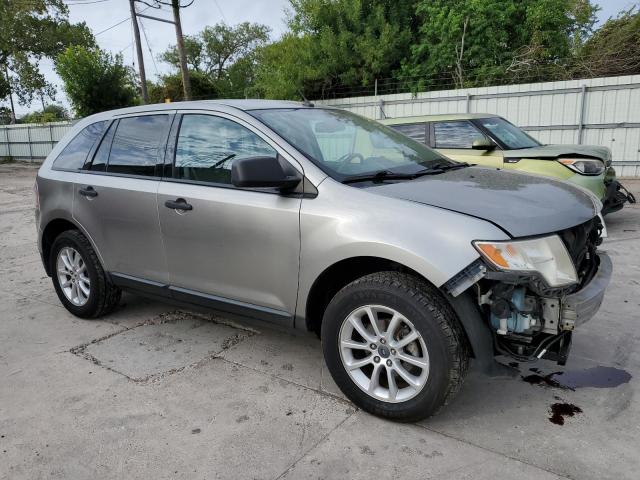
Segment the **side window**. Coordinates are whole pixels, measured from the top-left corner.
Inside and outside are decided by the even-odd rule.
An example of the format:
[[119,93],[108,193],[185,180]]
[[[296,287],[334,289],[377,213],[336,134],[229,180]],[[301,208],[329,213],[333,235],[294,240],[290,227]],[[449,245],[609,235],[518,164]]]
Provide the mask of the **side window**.
[[426,144],[426,123],[413,123],[415,124],[394,125],[390,125],[390,127],[411,138],[421,143]]
[[104,136],[98,148],[95,153],[91,164],[84,167],[92,171],[105,171],[113,138],[117,123],[117,121],[111,124],[107,132]]
[[233,162],[238,159],[263,156],[275,157],[278,153],[258,136],[246,128],[230,120],[210,115],[186,114],[182,119],[176,147],[174,178],[214,183],[231,184],[231,167]]
[[446,122],[434,122],[435,148],[448,148],[471,149],[474,140],[485,137],[481,131],[476,128],[473,124],[467,121],[450,121]]
[[86,161],[87,156],[95,143],[101,136],[107,123],[106,121],[100,121],[87,126],[70,141],[54,161],[53,168],[64,169],[81,169]]
[[147,116],[130,117],[121,119],[118,124],[111,147],[107,167],[107,172],[147,176],[154,176],[156,164],[162,163],[167,131],[170,119],[170,115],[145,115]]

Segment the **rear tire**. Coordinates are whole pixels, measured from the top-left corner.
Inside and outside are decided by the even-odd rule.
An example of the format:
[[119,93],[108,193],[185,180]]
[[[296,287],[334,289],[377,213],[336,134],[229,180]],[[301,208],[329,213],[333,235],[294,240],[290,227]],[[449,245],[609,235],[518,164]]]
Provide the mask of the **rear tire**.
[[[347,285],[334,296],[324,313],[321,336],[325,361],[336,383],[345,395],[358,406],[373,414],[399,421],[416,421],[432,415],[451,400],[459,390],[468,367],[469,353],[467,340],[456,315],[438,290],[423,280],[407,274],[389,271],[367,275]],[[376,318],[377,331],[370,319]]]
[[50,270],[54,287],[61,302],[70,313],[82,318],[96,318],[111,312],[118,304],[121,297],[121,290],[111,283],[109,278],[104,271],[95,251],[86,237],[80,232],[76,230],[70,230],[62,233],[56,238],[52,246],[49,261]]

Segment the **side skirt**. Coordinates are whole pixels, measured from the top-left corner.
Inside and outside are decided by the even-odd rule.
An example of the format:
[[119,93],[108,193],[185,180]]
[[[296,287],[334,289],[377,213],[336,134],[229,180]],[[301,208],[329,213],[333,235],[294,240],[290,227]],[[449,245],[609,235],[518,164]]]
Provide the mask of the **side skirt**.
[[203,307],[216,313],[227,315],[237,318],[251,318],[290,328],[293,328],[293,316],[287,312],[222,297],[160,283],[125,274],[110,271],[109,275],[113,283],[123,290],[181,305]]

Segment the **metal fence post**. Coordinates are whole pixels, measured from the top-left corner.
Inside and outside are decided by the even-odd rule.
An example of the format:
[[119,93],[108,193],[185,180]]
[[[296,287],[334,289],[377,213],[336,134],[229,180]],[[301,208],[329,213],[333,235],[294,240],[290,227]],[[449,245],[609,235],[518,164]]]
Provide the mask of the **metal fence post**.
[[578,144],[582,144],[583,142],[584,118],[585,114],[586,98],[586,86],[584,83],[581,87],[580,100],[580,105],[578,127]]
[[31,126],[29,125],[27,125],[27,136],[29,148],[29,161],[30,163],[33,162],[33,153],[31,139]]
[[471,107],[471,96],[467,91],[466,96],[466,113],[470,113]]

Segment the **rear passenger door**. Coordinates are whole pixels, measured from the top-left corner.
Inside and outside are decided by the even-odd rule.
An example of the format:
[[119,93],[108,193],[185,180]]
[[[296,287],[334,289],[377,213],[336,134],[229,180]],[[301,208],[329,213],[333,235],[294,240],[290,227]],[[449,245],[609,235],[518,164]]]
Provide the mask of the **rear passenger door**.
[[[247,157],[288,155],[248,123],[229,115],[204,112],[185,112],[172,132],[170,144],[175,145],[168,171],[159,189],[158,206],[170,276],[170,289],[174,297],[245,316],[250,316],[290,326],[296,302],[300,247],[299,212],[302,198],[280,195],[276,190],[235,188],[231,182],[231,167],[234,161]],[[292,166],[302,173],[300,165],[291,160]]]
[[105,135],[90,156],[83,170],[77,175],[74,187],[73,214],[75,219],[91,237],[101,256],[106,269],[114,275],[116,281],[136,279],[167,284],[168,276],[158,217],[157,194],[168,134],[173,117],[172,113],[160,112],[151,114],[124,117],[112,121]]
[[472,148],[473,142],[478,139],[486,138],[486,135],[481,131],[471,122],[467,120],[457,120],[453,121],[440,121],[432,122],[431,132],[431,147],[434,148],[444,155],[454,160],[492,167],[502,168],[503,164],[503,158],[501,150],[497,148],[490,150],[476,150]]

